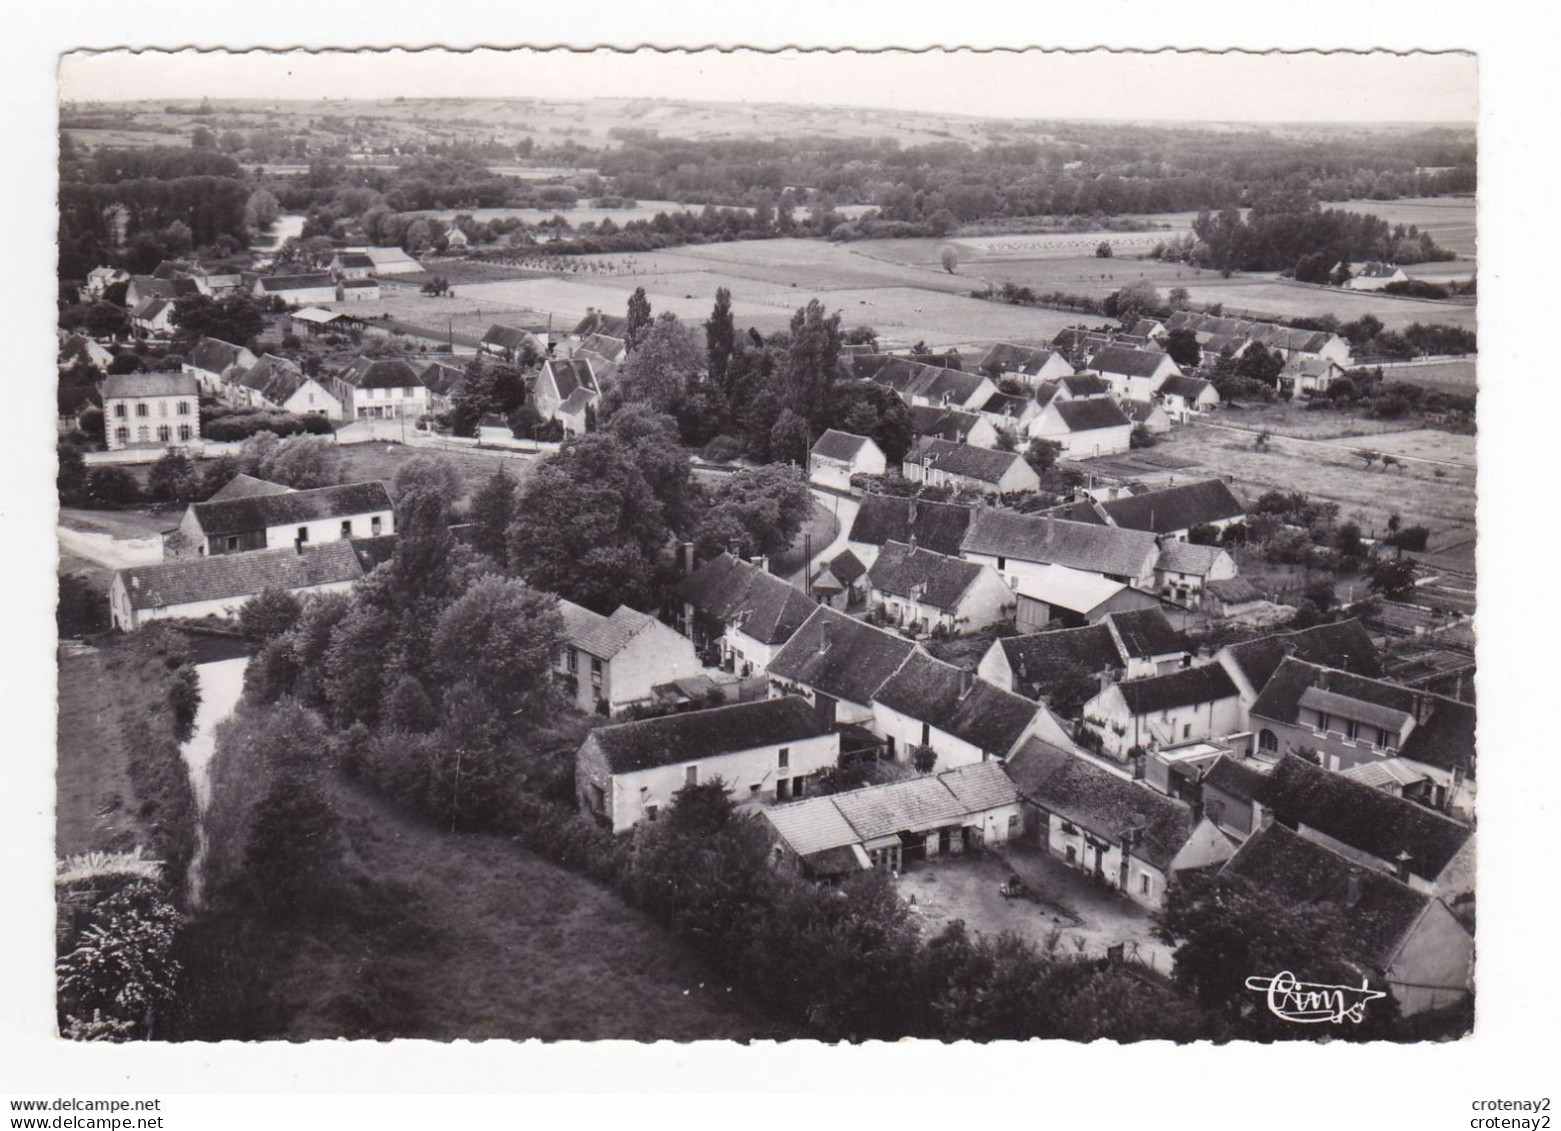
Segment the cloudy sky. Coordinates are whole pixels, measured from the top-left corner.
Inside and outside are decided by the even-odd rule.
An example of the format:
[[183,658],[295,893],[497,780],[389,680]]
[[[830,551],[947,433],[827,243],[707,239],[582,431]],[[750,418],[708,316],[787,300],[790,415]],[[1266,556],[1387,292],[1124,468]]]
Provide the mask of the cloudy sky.
[[518,97],[569,99],[597,96],[850,105],[1002,117],[1194,120],[1214,121],[1473,122],[1477,108],[1476,61],[1471,54],[1442,54],[1067,53],[1019,52],[848,53],[477,51],[429,50],[307,53],[144,52],[65,56],[60,65],[61,92],[67,100],[230,98]]

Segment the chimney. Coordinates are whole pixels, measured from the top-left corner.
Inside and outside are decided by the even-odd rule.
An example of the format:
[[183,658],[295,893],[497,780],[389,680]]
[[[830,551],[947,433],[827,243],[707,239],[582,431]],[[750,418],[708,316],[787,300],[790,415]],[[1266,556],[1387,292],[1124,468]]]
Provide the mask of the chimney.
[[762,571],[768,573],[769,571],[770,561],[768,555],[761,555],[754,559],[754,564]]
[[1098,691],[1104,693],[1111,685],[1111,673],[1109,668],[1102,668],[1097,675]]
[[913,531],[909,536],[908,543],[907,543],[910,550],[913,554],[917,549],[917,537]]
[[1347,880],[1345,902],[1346,908],[1354,908],[1361,898],[1362,894],[1362,872],[1360,868],[1356,867],[1350,870]]
[[1414,858],[1404,849],[1395,858],[1395,876],[1401,882],[1408,883],[1410,876],[1410,863]]
[[973,671],[967,668],[960,668],[960,697],[962,700],[970,693],[973,688],[975,675]]
[[830,648],[832,644],[833,628],[833,623],[826,619],[821,626],[821,632],[819,642],[818,651],[821,655],[827,652]]
[[140,580],[138,576],[132,575],[130,579],[131,587],[133,591],[139,591],[141,586]]
[[1046,516],[1046,537],[1049,542],[1055,537],[1055,515],[1049,511]]
[[917,521],[919,509],[919,502],[917,496],[911,496],[908,500],[907,517],[908,523],[913,526]]
[[682,574],[686,576],[693,572],[695,564],[695,544],[691,541],[686,541],[679,544],[679,561]]
[[1432,710],[1432,702],[1430,696],[1421,691],[1416,691],[1414,695],[1412,713],[1417,726],[1423,725],[1429,720]]

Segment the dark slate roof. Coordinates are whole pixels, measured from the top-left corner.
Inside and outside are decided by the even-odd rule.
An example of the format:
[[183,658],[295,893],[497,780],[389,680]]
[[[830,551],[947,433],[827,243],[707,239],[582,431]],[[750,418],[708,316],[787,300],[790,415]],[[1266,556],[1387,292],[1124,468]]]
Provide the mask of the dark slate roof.
[[1262,800],[1268,779],[1267,774],[1222,753],[1203,775],[1202,784],[1217,790],[1228,797],[1242,801]]
[[684,763],[738,751],[827,735],[831,729],[804,699],[788,696],[671,715],[598,728],[589,737],[602,749],[613,773],[623,774],[660,766]]
[[623,338],[600,333],[593,333],[585,337],[578,347],[580,351],[590,351],[600,355],[609,360],[620,360],[628,348]]
[[1159,391],[1160,395],[1178,395],[1189,401],[1195,401],[1205,391],[1213,387],[1210,381],[1185,375],[1169,377],[1160,387]]
[[850,374],[853,379],[862,380],[872,380],[877,373],[892,360],[889,354],[865,353],[852,353],[849,357]]
[[1220,664],[1207,664],[1166,674],[1125,681],[1117,685],[1133,714],[1139,716],[1172,709],[1212,702],[1238,696],[1237,687]]
[[1227,646],[1226,651],[1254,688],[1260,692],[1288,655],[1315,664],[1368,676],[1380,675],[1381,667],[1377,651],[1368,633],[1358,620],[1351,619],[1296,631],[1272,634],[1252,640]]
[[255,391],[272,403],[280,405],[295,393],[308,379],[299,367],[291,361],[267,353],[254,364],[234,377],[232,383]]
[[952,612],[957,609],[960,600],[987,567],[953,556],[892,541],[885,544],[867,574],[869,586],[902,597],[908,597],[916,592],[920,601],[944,611]]
[[816,607],[800,590],[754,564],[743,561],[725,552],[703,564],[683,579],[677,590],[679,598],[706,614],[726,622],[736,621],[741,631],[763,643],[772,645],[785,643]]
[[1407,866],[1414,874],[1436,880],[1473,833],[1471,828],[1424,806],[1328,771],[1300,757],[1286,754],[1270,774],[1261,798],[1281,824],[1294,828],[1302,824],[1392,865],[1403,852],[1408,854]]
[[1023,685],[1036,686],[1044,684],[1066,667],[1078,666],[1094,674],[1107,669],[1118,670],[1124,667],[1124,659],[1110,630],[1103,622],[1082,627],[1057,629],[1000,639],[999,643],[1017,682]]
[[421,384],[416,372],[408,362],[398,358],[376,360],[360,356],[352,361],[338,376],[341,380],[356,388],[401,388],[417,386]]
[[[1402,756],[1450,771],[1456,767],[1473,777],[1475,765],[1475,710],[1471,705],[1445,697],[1286,657],[1263,687],[1251,709],[1251,715],[1286,723],[1295,723],[1303,696],[1320,688],[1331,695],[1411,717],[1425,716],[1425,722],[1417,722],[1399,751]],[[1348,710],[1334,709],[1330,713],[1348,717]]]
[[1227,605],[1243,603],[1262,599],[1262,593],[1248,578],[1239,577],[1210,581],[1205,584],[1205,591]]
[[451,396],[464,381],[466,374],[464,368],[442,361],[430,361],[418,375],[419,381],[433,393],[440,396]]
[[1154,535],[1144,532],[1053,519],[1043,515],[1027,515],[991,508],[975,514],[963,543],[963,552],[1016,558],[1039,563],[1065,565],[1082,571],[1135,578],[1159,555]]
[[230,499],[291,493],[293,488],[254,477],[240,472],[205,501],[210,502],[218,502]]
[[868,569],[851,550],[846,549],[829,562],[827,567],[832,576],[844,585],[850,585],[865,575]]
[[346,290],[377,288],[379,287],[379,283],[376,279],[368,278],[350,278],[341,281],[339,285]]
[[583,336],[600,333],[621,337],[627,325],[627,317],[610,315],[600,311],[591,311],[576,326],[573,331],[575,335]]
[[826,430],[813,445],[810,454],[843,462],[849,463],[871,442],[868,438],[848,433],[831,428]]
[[881,546],[890,541],[909,543],[914,536],[917,546],[954,556],[959,553],[973,513],[972,508],[960,504],[931,502],[887,495],[868,495],[862,498],[848,537],[849,542]]
[[1023,464],[1025,459],[1016,452],[1007,452],[939,439],[934,439],[908,458],[908,462],[930,465],[943,472],[996,485],[1012,470],[1016,463]]
[[392,510],[391,500],[383,482],[372,481],[277,494],[234,498],[216,502],[194,503],[192,508],[202,531],[208,536],[222,536],[318,520]]
[[517,327],[495,324],[490,327],[481,340],[483,345],[493,345],[505,350],[518,351],[528,344],[541,353],[540,341],[530,331]]
[[1097,375],[1087,373],[1059,378],[1057,383],[1062,388],[1066,389],[1073,398],[1091,398],[1103,396],[1110,392],[1110,385]]
[[343,268],[373,269],[375,265],[373,258],[366,253],[360,252],[338,252],[336,258],[337,263]]
[[1053,516],[1057,519],[1096,525],[1109,525],[1099,512],[1093,499],[1087,497],[1076,501],[1049,508],[1040,513]]
[[980,414],[936,405],[919,405],[908,408],[912,429],[917,435],[934,437],[947,441],[963,441],[981,421]]
[[1006,768],[1023,797],[1117,845],[1135,829],[1139,838],[1131,853],[1165,871],[1191,835],[1194,825],[1190,807],[1056,747],[1031,738],[1009,761]]
[[1132,424],[1114,401],[1108,398],[1090,397],[1091,398],[1062,401],[1054,401],[1052,405],[1070,432],[1079,432],[1125,426]]
[[920,652],[914,654],[885,682],[874,699],[882,705],[1001,757],[1008,753],[1034,719],[1039,708],[1036,703],[972,677],[968,690],[963,690],[967,676],[958,668]]
[[1038,373],[1053,356],[1057,356],[1056,351],[1043,347],[1029,347],[1005,343],[997,343],[985,354],[977,366],[981,371],[991,373],[1021,373],[1031,375]]
[[1174,629],[1162,610],[1157,607],[1111,613],[1105,618],[1116,631],[1127,656],[1138,658],[1148,658],[1186,651],[1188,646],[1182,635]]
[[586,359],[576,358],[567,360],[551,359],[546,363],[551,372],[560,397],[567,401],[570,396],[577,391],[584,391],[589,395],[601,392],[589,363]]
[[144,609],[250,596],[266,588],[292,589],[360,579],[364,572],[351,545],[343,540],[305,547],[301,553],[291,547],[162,562],[118,571],[133,608]]
[[980,406],[979,411],[986,414],[1008,417],[1017,417],[1022,415],[1035,403],[1033,397],[999,392],[989,397],[985,403]]
[[1115,346],[1106,346],[1091,358],[1091,367],[1103,373],[1120,374],[1131,377],[1151,377],[1167,359],[1167,355],[1161,350],[1146,350]]
[[195,378],[186,373],[140,373],[109,376],[103,383],[102,392],[103,400],[161,396],[198,396],[199,387]]
[[1295,908],[1325,903],[1339,910],[1354,957],[1379,968],[1390,962],[1433,898],[1383,873],[1355,865],[1346,858],[1275,823],[1251,837],[1226,864],[1221,874],[1241,878]]
[[335,280],[329,274],[301,274],[299,275],[275,275],[261,278],[259,282],[264,290],[275,293],[293,290],[328,288],[335,289]]
[[365,574],[393,558],[398,540],[398,536],[393,534],[374,537],[356,537],[345,540],[353,547]]
[[220,374],[238,362],[244,351],[243,347],[210,337],[202,337],[186,358],[187,363],[203,371]]
[[1101,503],[1099,508],[1119,527],[1163,533],[1191,528],[1200,524],[1244,517],[1246,510],[1222,480],[1208,479],[1128,496]]
[[131,312],[133,318],[148,321],[158,318],[170,304],[170,300],[155,295],[143,299]]
[[861,705],[869,704],[881,686],[915,650],[913,643],[896,634],[878,629],[820,605],[769,662],[769,676],[807,686],[831,696]]
[[1125,416],[1135,423],[1147,423],[1159,406],[1151,401],[1132,399],[1124,399],[1118,403]]

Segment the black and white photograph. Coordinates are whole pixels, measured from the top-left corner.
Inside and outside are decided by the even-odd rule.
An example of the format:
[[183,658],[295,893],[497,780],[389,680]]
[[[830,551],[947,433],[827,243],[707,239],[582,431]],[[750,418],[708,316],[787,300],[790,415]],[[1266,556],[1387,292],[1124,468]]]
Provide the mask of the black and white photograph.
[[[1153,45],[1052,46],[1032,28],[984,49],[906,41],[755,49],[678,27],[613,48],[526,36],[401,42],[388,14],[383,44],[87,41],[57,54],[50,135],[53,278],[26,274],[18,338],[53,337],[55,424],[27,413],[39,488],[37,612],[54,609],[26,731],[52,837],[52,965],[39,945],[7,968],[52,1006],[31,1039],[94,1069],[48,1095],[134,1094],[131,1064],[255,1053],[323,1067],[351,1049],[496,1056],[671,1050],[731,1088],[792,1091],[840,1066],[836,1087],[929,1087],[939,1054],[1022,1074],[1051,1054],[1171,1056],[1184,1079],[1255,1074],[1322,1046],[1340,1078],[1396,1070],[1448,1091],[1450,1125],[1540,1127],[1549,1103],[1535,1077],[1477,1093],[1455,1058],[1511,1035],[1512,954],[1542,939],[1479,903],[1543,897],[1546,850],[1506,839],[1544,824],[1542,697],[1530,701],[1529,744],[1493,743],[1480,702],[1526,660],[1508,632],[1495,652],[1478,602],[1495,587],[1544,609],[1542,553],[1483,553],[1476,507],[1526,508],[1491,463],[1536,454],[1482,394],[1520,374],[1512,335],[1547,337],[1540,294],[1518,324],[1479,307],[1491,260],[1487,187],[1522,177],[1510,153],[1485,170],[1487,56],[1474,44],[1335,49],[1324,23],[1307,50],[1227,50],[1213,25]],[[140,1120],[47,1126],[186,1126],[155,1108],[94,1108],[64,1097],[38,1113],[110,1111]],[[844,1068],[866,1055],[877,1084]]]

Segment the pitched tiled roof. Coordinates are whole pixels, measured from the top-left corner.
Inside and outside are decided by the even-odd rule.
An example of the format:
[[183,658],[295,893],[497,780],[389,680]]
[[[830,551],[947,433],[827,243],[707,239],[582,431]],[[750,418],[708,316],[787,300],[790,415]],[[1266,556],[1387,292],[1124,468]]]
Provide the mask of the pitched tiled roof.
[[339,252],[336,257],[337,262],[342,268],[373,269],[375,262],[373,258],[364,252]]
[[605,616],[561,598],[557,605],[563,618],[565,639],[573,646],[598,659],[609,660],[625,647],[633,638],[656,622],[655,618],[625,606],[619,606],[611,616]]
[[1275,823],[1250,837],[1225,866],[1221,874],[1245,880],[1291,907],[1325,904],[1337,909],[1355,957],[1379,967],[1391,961],[1434,897],[1421,893],[1383,873],[1355,865],[1347,859]]
[[969,813],[958,796],[936,774],[834,795],[831,799],[862,841],[869,841],[903,832],[922,832],[958,822]]
[[1144,400],[1124,399],[1118,403],[1124,415],[1135,423],[1147,423],[1159,407],[1153,402]]
[[1279,822],[1292,828],[1302,824],[1392,865],[1406,852],[1408,869],[1415,874],[1435,881],[1467,842],[1473,829],[1412,801],[1405,800],[1329,771],[1288,753],[1271,772],[1262,798]]
[[868,438],[851,434],[831,428],[825,431],[814,444],[810,454],[825,458],[849,463],[871,442]]
[[577,387],[568,394],[559,405],[557,410],[561,415],[575,416],[584,412],[599,395],[592,390],[582,387]]
[[1091,398],[1104,396],[1110,392],[1110,385],[1096,374],[1085,373],[1061,378],[1058,383],[1061,388],[1066,389],[1073,398]]
[[335,282],[329,274],[302,274],[300,275],[276,275],[264,277],[259,280],[262,289],[274,293],[296,290],[329,288],[334,290]]
[[1034,719],[1039,708],[1036,703],[980,680],[969,679],[960,669],[921,653],[914,653],[878,691],[876,702],[1000,757],[1008,753]]
[[1202,778],[1202,783],[1234,799],[1246,801],[1261,800],[1267,784],[1267,774],[1230,756],[1222,754],[1210,766]]
[[1125,655],[1137,658],[1154,658],[1187,650],[1187,642],[1172,626],[1162,610],[1157,607],[1109,613],[1105,619],[1120,641]]
[[699,567],[682,580],[677,591],[680,598],[702,612],[725,622],[736,622],[741,631],[762,643],[773,645],[785,643],[816,607],[800,590],[756,565],[741,560],[727,553],[722,553]]
[[1091,398],[1062,401],[1054,401],[1050,407],[1054,409],[1070,432],[1080,432],[1125,426],[1131,423],[1114,401],[1108,398],[1090,397]]
[[1193,576],[1204,577],[1214,568],[1222,551],[1219,547],[1196,544],[1177,540],[1170,540],[1162,551],[1155,567],[1159,570],[1180,573]]
[[1088,572],[1135,578],[1159,555],[1154,535],[1144,532],[1054,519],[1043,516],[991,509],[975,514],[963,543],[963,552],[1015,558],[1033,562],[1062,565]]
[[867,574],[870,587],[901,597],[915,596],[919,601],[945,611],[955,612],[961,599],[987,567],[960,558],[897,542],[887,542]]
[[296,393],[308,379],[299,367],[291,361],[266,353],[258,362],[233,377],[232,384],[251,389],[258,393],[269,402],[280,405]]
[[491,345],[518,353],[527,343],[540,354],[543,350],[538,339],[529,331],[517,327],[495,324],[490,327],[481,340],[483,345]]
[[429,362],[418,375],[419,381],[433,393],[440,396],[451,396],[465,379],[466,374],[464,368],[446,362],[434,360]]
[[980,371],[991,373],[1016,373],[1035,375],[1055,356],[1060,356],[1053,350],[1042,347],[1029,347],[999,342],[991,348],[978,364]]
[[828,569],[833,576],[843,584],[850,585],[866,574],[867,568],[851,550],[847,549],[843,551],[828,563]]
[[1208,664],[1160,675],[1125,681],[1117,685],[1131,712],[1137,716],[1236,697],[1239,692],[1222,665]]
[[416,372],[407,361],[397,358],[376,360],[359,356],[339,375],[341,380],[359,389],[374,388],[400,388],[413,387],[421,384]]
[[1103,373],[1119,374],[1131,377],[1152,377],[1167,359],[1167,355],[1161,350],[1147,350],[1116,346],[1106,346],[1091,358],[1091,367]]
[[621,360],[627,349],[626,343],[623,338],[601,333],[593,333],[585,337],[581,342],[577,351],[591,351],[611,361]]
[[373,481],[269,495],[242,497],[213,502],[196,503],[191,506],[201,530],[208,536],[233,535],[272,527],[391,510],[393,505],[383,482]]
[[240,472],[225,485],[208,498],[205,502],[218,502],[230,499],[291,493],[293,488],[254,477]]
[[1093,673],[1108,669],[1120,670],[1125,663],[1115,639],[1105,622],[1077,628],[1065,628],[1005,638],[998,640],[1018,686],[1030,687],[1043,685],[1064,670],[1076,666]]
[[1291,632],[1270,634],[1253,640],[1227,646],[1226,651],[1254,689],[1261,691],[1287,656],[1319,665],[1373,677],[1381,673],[1380,659],[1369,635],[1358,620],[1351,619]]
[[935,437],[947,441],[963,441],[982,420],[979,414],[935,405],[920,405],[909,408],[910,421],[913,430],[917,435]]
[[574,334],[583,336],[598,333],[621,336],[627,324],[626,317],[610,315],[599,311],[591,311],[574,328]]
[[1262,593],[1249,579],[1238,577],[1206,582],[1205,591],[1227,604],[1238,604],[1262,599]]
[[187,363],[203,371],[220,374],[239,362],[242,356],[247,352],[243,347],[210,337],[202,337],[186,358]]
[[811,687],[827,695],[862,705],[870,703],[877,690],[915,650],[913,643],[896,634],[878,629],[820,605],[773,657],[767,671],[772,677]]
[[110,376],[103,382],[102,395],[105,400],[157,396],[198,396],[199,387],[195,378],[187,374],[170,372],[166,373],[140,373]]
[[938,439],[926,444],[906,461],[934,467],[940,471],[996,486],[1018,464],[1024,464],[1024,458],[1016,452],[1006,452]]
[[848,537],[849,542],[881,546],[890,541],[909,542],[914,537],[918,546],[946,554],[958,554],[973,513],[973,508],[960,504],[931,502],[886,495],[868,495],[862,498]]
[[358,580],[364,573],[350,544],[339,541],[304,547],[301,552],[292,548],[226,554],[134,567],[119,571],[133,609],[145,609],[251,596],[266,588],[291,589]]
[[552,375],[560,397],[567,400],[571,394],[578,390],[585,390],[591,394],[598,394],[600,390],[589,362],[582,358],[566,359],[550,359],[546,364]]
[[1214,388],[1210,382],[1200,378],[1185,376],[1172,376],[1163,383],[1158,391],[1162,395],[1178,395],[1189,401],[1196,401],[1205,391]]
[[1186,529],[1202,524],[1244,517],[1246,510],[1222,480],[1207,479],[1123,497],[1101,503],[1100,507],[1118,527],[1162,533]]
[[1137,837],[1129,852],[1165,871],[1191,834],[1194,824],[1190,807],[1072,754],[1031,739],[1009,761],[1007,770],[1026,799],[1116,845]]
[[789,696],[675,714],[603,727],[592,732],[591,739],[601,748],[614,774],[629,773],[654,767],[689,762],[729,753],[828,735],[831,729],[805,700]]
[[1007,417],[1017,417],[1023,415],[1035,403],[1033,397],[997,392],[990,397],[978,409],[983,413]]
[[368,289],[378,289],[380,283],[374,278],[349,278],[341,281],[339,285],[345,290]]

